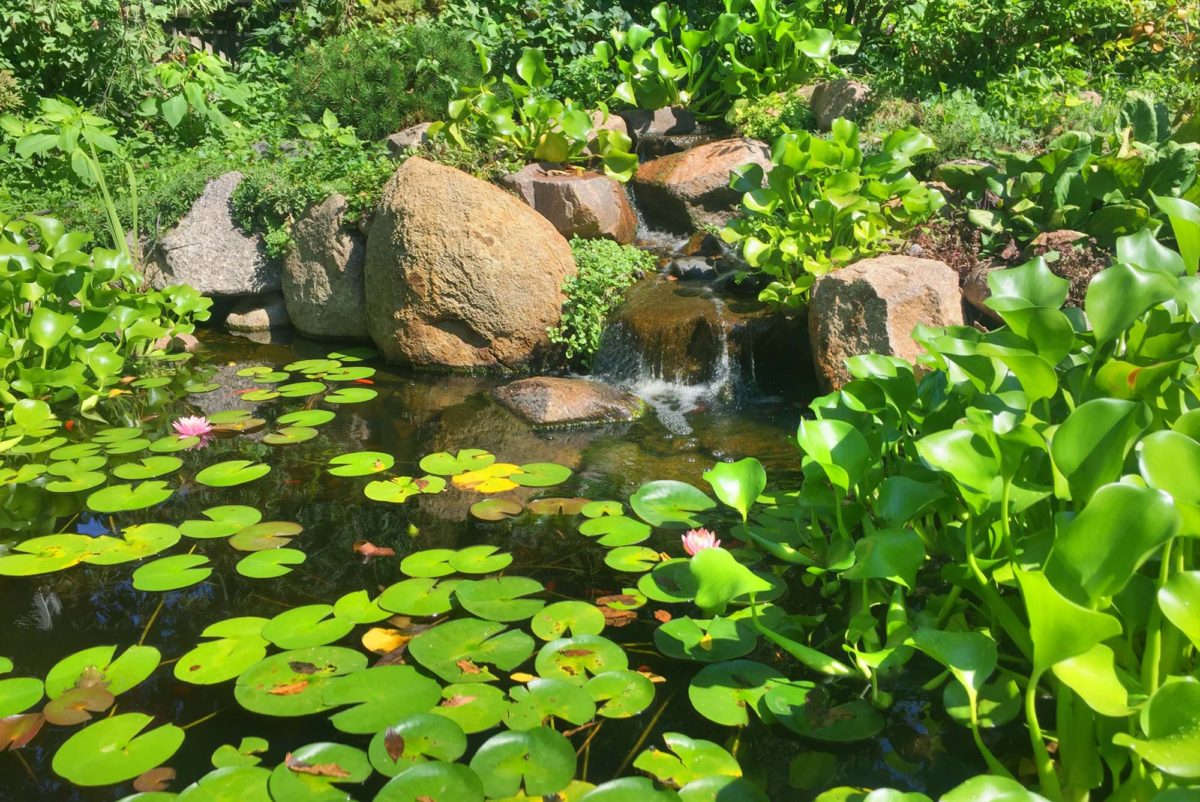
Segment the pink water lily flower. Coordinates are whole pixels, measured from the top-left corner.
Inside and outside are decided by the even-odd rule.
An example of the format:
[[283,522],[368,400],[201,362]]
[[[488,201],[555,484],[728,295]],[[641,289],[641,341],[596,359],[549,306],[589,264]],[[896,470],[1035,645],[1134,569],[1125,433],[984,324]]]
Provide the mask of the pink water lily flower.
[[691,530],[681,536],[682,546],[689,556],[694,556],[701,551],[712,548],[719,547],[721,543],[714,533],[705,528]]
[[172,423],[173,427],[178,435],[183,438],[195,436],[201,438],[196,447],[204,447],[212,437],[213,427],[205,416],[188,416],[179,418]]

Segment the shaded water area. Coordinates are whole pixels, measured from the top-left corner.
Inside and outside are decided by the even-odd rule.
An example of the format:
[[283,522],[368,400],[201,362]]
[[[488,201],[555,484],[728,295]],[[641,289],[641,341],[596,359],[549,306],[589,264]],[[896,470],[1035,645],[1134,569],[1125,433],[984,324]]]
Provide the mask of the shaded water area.
[[[315,400],[279,398],[258,404],[245,401],[239,392],[256,386],[236,372],[251,365],[277,366],[330,353],[330,345],[302,341],[261,345],[210,333],[205,338],[207,367],[186,367],[175,383],[202,378],[222,385],[215,391],[156,408],[151,390],[123,408],[132,419],[164,432],[175,415],[247,408],[269,422],[262,431],[215,441],[202,451],[184,452],[174,497],[157,507],[119,515],[123,524],[158,521],[178,524],[215,505],[245,504],[261,508],[264,520],[295,521],[305,528],[292,544],[308,558],[284,578],[248,579],[233,570],[239,556],[225,540],[183,540],[170,554],[193,548],[211,559],[213,574],[198,585],[162,594],[136,591],[129,578],[136,565],[82,566],[31,578],[0,578],[0,655],[14,658],[16,676],[43,676],[60,658],[85,647],[108,644],[155,646],[167,664],[194,646],[210,623],[233,616],[272,616],[299,605],[330,603],[349,592],[364,590],[372,595],[403,578],[398,560],[414,550],[494,544],[515,557],[510,570],[544,583],[548,601],[617,595],[638,579],[605,566],[603,549],[577,532],[578,516],[524,514],[498,522],[475,520],[467,511],[480,496],[451,487],[439,495],[418,495],[401,504],[377,503],[362,496],[369,477],[332,477],[327,470],[329,457],[361,449],[394,455],[395,473],[415,475],[422,454],[478,447],[512,463],[555,462],[573,469],[569,481],[552,489],[518,488],[507,495],[522,501],[551,496],[625,500],[646,480],[675,479],[705,487],[700,475],[716,461],[755,455],[767,469],[772,488],[796,487],[802,478],[792,437],[803,408],[800,403],[742,397],[729,404],[697,405],[668,426],[655,413],[631,425],[540,433],[520,422],[490,397],[493,379],[408,374],[381,367],[371,380],[379,397],[365,403],[339,406],[336,417],[308,442],[272,447],[260,439],[280,414],[308,407],[334,408]],[[883,736],[855,744],[813,743],[756,721],[740,731],[715,725],[695,713],[687,701],[687,682],[701,665],[669,661],[654,648],[655,612],[666,606],[650,602],[625,625],[603,630],[629,652],[630,665],[662,676],[653,705],[634,718],[606,720],[580,761],[591,783],[632,772],[630,757],[674,730],[735,747],[747,775],[762,783],[773,801],[810,798],[789,786],[789,763],[803,753],[824,752],[837,783],[869,786],[883,783],[941,792],[980,769],[966,731],[938,719],[940,708],[918,686],[936,672],[919,672],[910,686],[899,684]],[[179,773],[169,790],[178,791],[211,769],[212,750],[257,735],[271,742],[262,765],[273,766],[302,744],[330,740],[366,748],[370,737],[338,733],[323,714],[284,719],[251,714],[234,701],[232,681],[208,686],[182,683],[163,665],[143,684],[117,697],[117,712],[138,711],[187,728],[185,743],[168,764]],[[0,800],[115,800],[132,791],[129,783],[94,789],[72,787],[50,769],[54,752],[77,729],[47,725],[23,750],[0,753]],[[83,494],[44,494],[10,501],[0,545],[60,530],[94,536],[112,532],[112,518],[86,512]],[[199,467],[236,457],[269,463],[270,474],[240,487],[213,488],[191,481]],[[822,602],[797,575],[782,603],[792,612],[817,616]],[[352,549],[358,539],[395,549],[396,556],[362,562]],[[804,673],[761,642],[751,658],[779,665],[796,677]],[[361,786],[344,786],[353,799],[370,800],[386,779],[378,774]],[[678,533],[658,531],[646,545],[679,553]],[[60,614],[32,611],[33,603],[52,594],[62,601]],[[364,625],[337,642],[357,650]],[[713,515],[718,532],[732,525],[737,514]],[[468,757],[491,733],[471,735]],[[96,425],[79,420],[77,434]],[[684,605],[673,605],[676,615],[690,614]]]

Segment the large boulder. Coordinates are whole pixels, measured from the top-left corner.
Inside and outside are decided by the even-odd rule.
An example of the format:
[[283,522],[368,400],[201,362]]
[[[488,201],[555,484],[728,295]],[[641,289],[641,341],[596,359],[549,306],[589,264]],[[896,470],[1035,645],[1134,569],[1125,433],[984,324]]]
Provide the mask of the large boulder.
[[319,338],[364,339],[368,337],[363,271],[366,257],[366,243],[362,234],[345,228],[344,219],[348,204],[344,196],[335,194],[309,209],[294,226],[292,233],[293,244],[284,261],[282,287],[288,313],[294,326],[306,335]]
[[852,379],[843,361],[855,355],[874,353],[897,356],[913,362],[922,350],[910,334],[917,324],[932,326],[962,325],[963,319],[958,274],[943,262],[900,255],[887,255],[860,261],[818,278],[809,305],[809,333],[817,375],[826,388],[837,389]]
[[594,380],[550,377],[535,377],[519,380],[496,389],[494,393],[498,400],[524,420],[538,427],[560,427],[631,421],[641,416],[645,408],[644,402],[632,394]]
[[641,164],[634,179],[634,191],[646,220],[678,233],[687,233],[707,225],[723,226],[733,216],[741,198],[741,194],[729,188],[730,175],[733,169],[749,163],[757,163],[766,170],[771,169],[770,150],[764,143],[745,138],[715,141],[681,153],[672,154]]
[[637,219],[622,184],[600,173],[555,169],[552,165],[535,163],[502,178],[501,183],[512,190],[523,200],[552,223],[564,237],[605,238],[627,245],[634,240],[637,228]]
[[232,217],[231,196],[244,177],[242,173],[233,171],[209,181],[204,191],[178,225],[162,237],[157,250],[155,262],[148,271],[152,284],[159,288],[173,284],[188,284],[206,295],[231,297],[252,295],[279,290],[281,285],[280,268],[266,256],[261,237],[247,235],[237,227]]
[[833,122],[838,118],[857,119],[870,99],[871,91],[867,85],[858,81],[847,79],[838,79],[817,85],[811,94],[810,103],[814,118],[819,130],[827,132],[831,130]]
[[392,134],[385,139],[386,146],[391,157],[396,159],[403,158],[411,148],[421,148],[430,142],[429,130],[434,123],[428,122],[422,122],[414,125]]
[[653,110],[645,109],[633,109],[618,111],[617,115],[625,121],[627,134],[636,142],[643,139],[654,138],[693,133],[697,126],[696,119],[693,113],[685,108],[677,107],[666,107]]
[[452,168],[414,157],[400,166],[385,187],[367,242],[365,277],[368,328],[372,338],[388,360],[423,368],[510,371],[525,368],[548,347],[547,329],[560,321],[563,280],[576,271],[570,247],[549,221],[506,191]]

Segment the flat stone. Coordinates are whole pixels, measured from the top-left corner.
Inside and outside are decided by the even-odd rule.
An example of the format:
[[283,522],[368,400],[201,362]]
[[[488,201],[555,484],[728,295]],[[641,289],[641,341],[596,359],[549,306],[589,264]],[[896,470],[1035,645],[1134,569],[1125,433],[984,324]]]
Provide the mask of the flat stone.
[[557,169],[555,165],[535,163],[502,178],[501,183],[512,190],[523,200],[554,225],[564,237],[606,238],[625,245],[634,241],[637,229],[637,219],[622,184],[600,173]]
[[239,302],[229,314],[225,321],[226,328],[232,332],[244,333],[269,331],[273,329],[286,328],[291,326],[283,296],[277,292],[257,297],[246,298]]
[[643,214],[648,220],[675,233],[689,233],[709,225],[721,227],[733,217],[742,195],[729,187],[730,173],[736,168],[749,163],[757,163],[765,170],[771,169],[770,150],[764,143],[744,137],[711,142],[681,153],[666,156],[641,164],[633,181],[633,188]]
[[546,377],[535,377],[520,380],[498,388],[493,392],[497,399],[517,415],[535,426],[553,427],[628,422],[641,417],[645,409],[644,402],[632,394],[594,380]]
[[809,332],[817,378],[829,389],[837,389],[852,380],[844,361],[853,356],[872,353],[897,356],[912,362],[923,351],[910,335],[916,325],[938,326],[963,325],[963,316],[958,273],[942,262],[899,255],[887,255],[859,261],[818,278],[813,290],[808,313]]

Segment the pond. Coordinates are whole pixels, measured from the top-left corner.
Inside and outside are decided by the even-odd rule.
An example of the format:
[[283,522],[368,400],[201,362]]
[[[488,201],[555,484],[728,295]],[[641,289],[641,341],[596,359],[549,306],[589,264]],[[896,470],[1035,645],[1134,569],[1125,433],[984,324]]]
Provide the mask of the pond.
[[[0,655],[14,665],[0,680],[0,714],[38,713],[47,700],[11,678],[46,679],[48,717],[24,747],[0,755],[0,800],[114,800],[135,792],[130,780],[161,764],[175,770],[165,790],[178,793],[220,765],[224,774],[182,793],[180,800],[470,799],[450,765],[471,766],[493,798],[512,797],[522,783],[501,747],[532,757],[523,786],[534,796],[564,761],[576,779],[598,784],[619,776],[664,776],[653,752],[670,732],[710,740],[735,754],[743,772],[775,799],[803,799],[832,784],[907,786],[937,794],[983,769],[970,739],[920,687],[938,671],[914,660],[911,682],[891,683],[894,701],[857,736],[801,738],[748,712],[766,687],[750,673],[803,678],[804,668],[742,623],[731,634],[697,629],[698,610],[657,566],[685,557],[679,537],[694,513],[732,549],[739,516],[731,507],[641,506],[644,525],[629,509],[629,500],[645,483],[674,480],[711,492],[702,474],[718,462],[757,457],[769,477],[768,491],[798,487],[803,479],[793,437],[803,408],[798,401],[755,399],[690,412],[686,435],[651,414],[638,422],[590,429],[533,431],[492,399],[493,379],[397,373],[365,354],[306,341],[260,345],[209,332],[197,360],[149,364],[121,395],[105,402],[109,425],[80,418],[30,435],[6,455],[5,466],[48,465],[36,479],[6,473],[0,552],[52,532],[67,538],[0,556]],[[809,573],[761,565],[774,597],[819,630],[823,600]],[[839,687],[830,697],[806,696],[809,727],[856,721],[858,700]],[[408,762],[437,758],[436,791],[381,790]],[[224,429],[195,449],[171,433],[173,419],[203,414]],[[153,718],[146,734],[115,761],[110,753],[141,728],[136,713]],[[740,692],[695,676],[722,666]],[[494,742],[505,727],[532,735],[524,746]],[[721,800],[763,798],[748,785],[732,785]],[[9,718],[0,749],[24,738]],[[88,740],[78,736],[106,722],[120,723]],[[639,785],[615,799],[650,799]],[[156,787],[153,772],[137,781],[139,789]],[[578,783],[553,797],[578,799]],[[718,798],[695,788],[687,800]],[[95,495],[118,485],[136,491]]]

